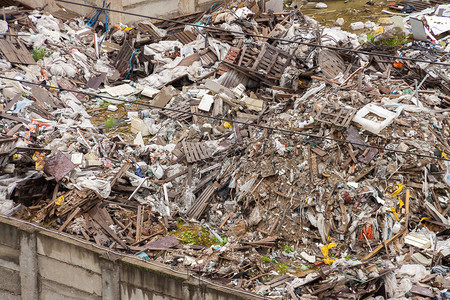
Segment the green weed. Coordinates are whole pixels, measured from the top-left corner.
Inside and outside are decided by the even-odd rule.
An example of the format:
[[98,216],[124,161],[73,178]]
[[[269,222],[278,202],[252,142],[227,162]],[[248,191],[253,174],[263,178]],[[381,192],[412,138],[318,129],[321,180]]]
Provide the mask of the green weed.
[[263,262],[268,263],[271,261],[269,257],[265,256],[264,255],[261,259]]
[[111,117],[109,118],[105,121],[105,127],[109,129],[113,128],[115,125],[115,119]]
[[385,39],[381,39],[377,41],[375,40],[376,36],[372,33],[374,32],[371,32],[367,33],[367,41],[370,43],[377,45],[383,45],[390,46],[403,45],[409,42],[406,36],[403,32],[394,34],[394,38]]
[[288,246],[290,245],[286,243],[284,246],[284,250],[287,254],[288,253],[294,252],[294,248],[290,246]]
[[[183,244],[193,244],[206,246],[219,245],[224,245],[227,243],[227,239],[224,237],[222,238],[222,242],[210,233],[207,227],[202,227],[198,229],[192,228],[188,230],[182,231],[179,236]],[[178,226],[181,227],[181,224]]]
[[192,231],[184,231],[180,236],[181,239],[184,244],[195,244],[197,240],[198,236],[197,234]]
[[36,47],[34,47],[32,51],[32,56],[33,58],[36,62],[42,59],[46,56],[47,53],[46,53],[45,49]]
[[101,105],[100,106],[100,107],[105,108],[109,106],[110,104],[110,102],[104,101],[103,101]]
[[374,40],[375,36],[372,32],[368,32],[370,33],[367,33],[367,41],[370,43],[374,43]]
[[289,269],[288,265],[285,264],[281,262],[278,262],[276,268],[276,269],[279,273],[283,274],[287,273],[288,269]]

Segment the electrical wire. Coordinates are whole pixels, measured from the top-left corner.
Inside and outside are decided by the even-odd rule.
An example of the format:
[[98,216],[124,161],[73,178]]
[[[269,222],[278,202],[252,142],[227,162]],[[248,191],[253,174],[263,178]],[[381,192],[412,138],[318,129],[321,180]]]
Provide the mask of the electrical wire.
[[[450,161],[450,160],[443,157],[434,156],[407,151],[396,150],[387,148],[382,146],[367,145],[362,143],[352,142],[353,141],[339,139],[326,136],[321,136],[282,128],[278,128],[259,124],[253,124],[242,121],[234,120],[192,112],[188,112],[173,108],[163,107],[139,102],[116,98],[111,96],[101,95],[94,93],[87,92],[68,89],[27,81],[21,79],[9,78],[4,76],[0,76],[0,79],[10,80],[26,84],[34,85],[49,89],[53,89],[87,95],[88,96],[109,99],[116,101],[120,101],[124,103],[138,104],[153,109],[158,109],[180,113],[188,115],[211,119],[223,122],[235,123],[272,131],[277,131],[286,134],[303,136],[307,138],[326,140],[338,143],[348,144],[381,150],[387,152],[396,153],[418,157],[427,158],[444,161]],[[169,118],[177,120],[175,119],[177,118],[168,116]]]
[[[153,17],[145,15],[134,13],[122,11],[108,8],[107,11],[123,14],[145,18],[160,21],[169,22],[180,25],[190,26],[207,29],[212,31],[216,31],[259,38],[268,39],[288,43],[294,43],[307,46],[323,48],[331,50],[349,52],[362,54],[367,55],[375,55],[381,57],[390,58],[398,60],[402,60],[425,63],[436,65],[450,66],[450,63],[446,63],[434,61],[423,60],[414,58],[410,58],[388,55],[383,53],[371,52],[349,48],[342,48],[311,43],[298,41],[294,41],[286,39],[271,37],[266,37],[262,35],[241,32],[212,27],[203,25],[167,19],[162,18],[158,17]],[[74,2],[66,0],[54,0],[60,2],[97,9],[101,9],[100,7],[93,5],[86,4]]]
[[124,79],[124,80],[128,80],[127,79],[132,69],[133,64],[133,60],[134,56],[138,51],[140,49],[137,49],[134,51],[133,52],[130,59],[130,66],[125,78]]

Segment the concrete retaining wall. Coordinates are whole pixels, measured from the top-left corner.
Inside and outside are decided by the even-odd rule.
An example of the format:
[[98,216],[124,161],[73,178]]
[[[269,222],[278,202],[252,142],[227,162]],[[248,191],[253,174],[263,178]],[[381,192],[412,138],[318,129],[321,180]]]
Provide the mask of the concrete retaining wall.
[[47,299],[51,300],[100,299],[116,300],[121,299],[140,299],[157,300],[170,299],[197,300],[202,299],[221,300],[252,299],[256,298],[247,294],[202,282],[185,274],[172,271],[163,265],[153,265],[131,257],[126,257],[109,252],[105,249],[100,249],[89,244],[9,218],[0,216],[0,299],[4,300],[15,299]]

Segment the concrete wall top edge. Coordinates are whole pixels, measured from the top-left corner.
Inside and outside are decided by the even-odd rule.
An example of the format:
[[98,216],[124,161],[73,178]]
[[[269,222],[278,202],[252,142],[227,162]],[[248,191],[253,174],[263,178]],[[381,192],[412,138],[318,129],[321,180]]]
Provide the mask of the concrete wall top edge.
[[250,294],[202,281],[195,279],[184,273],[171,270],[165,265],[153,262],[149,262],[123,254],[117,252],[113,252],[109,249],[95,245],[89,242],[79,240],[75,237],[64,235],[60,233],[40,226],[36,224],[31,224],[24,221],[13,218],[0,215],[0,226],[6,224],[15,228],[20,232],[26,232],[31,234],[35,233],[37,237],[50,238],[65,242],[72,245],[92,252],[104,261],[109,261],[116,264],[119,263],[122,268],[132,268],[141,271],[170,277],[179,282],[192,288],[201,287],[208,292],[225,295],[227,299],[255,299],[260,298]]

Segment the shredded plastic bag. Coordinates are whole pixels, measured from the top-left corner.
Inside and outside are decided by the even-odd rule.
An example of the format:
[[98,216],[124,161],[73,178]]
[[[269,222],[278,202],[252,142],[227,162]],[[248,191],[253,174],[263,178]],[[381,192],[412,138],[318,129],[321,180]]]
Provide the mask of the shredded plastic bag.
[[77,180],[76,186],[80,187],[80,189],[83,188],[87,188],[95,191],[104,198],[106,198],[110,195],[111,191],[111,187],[109,181],[101,180],[94,177],[78,177]]

